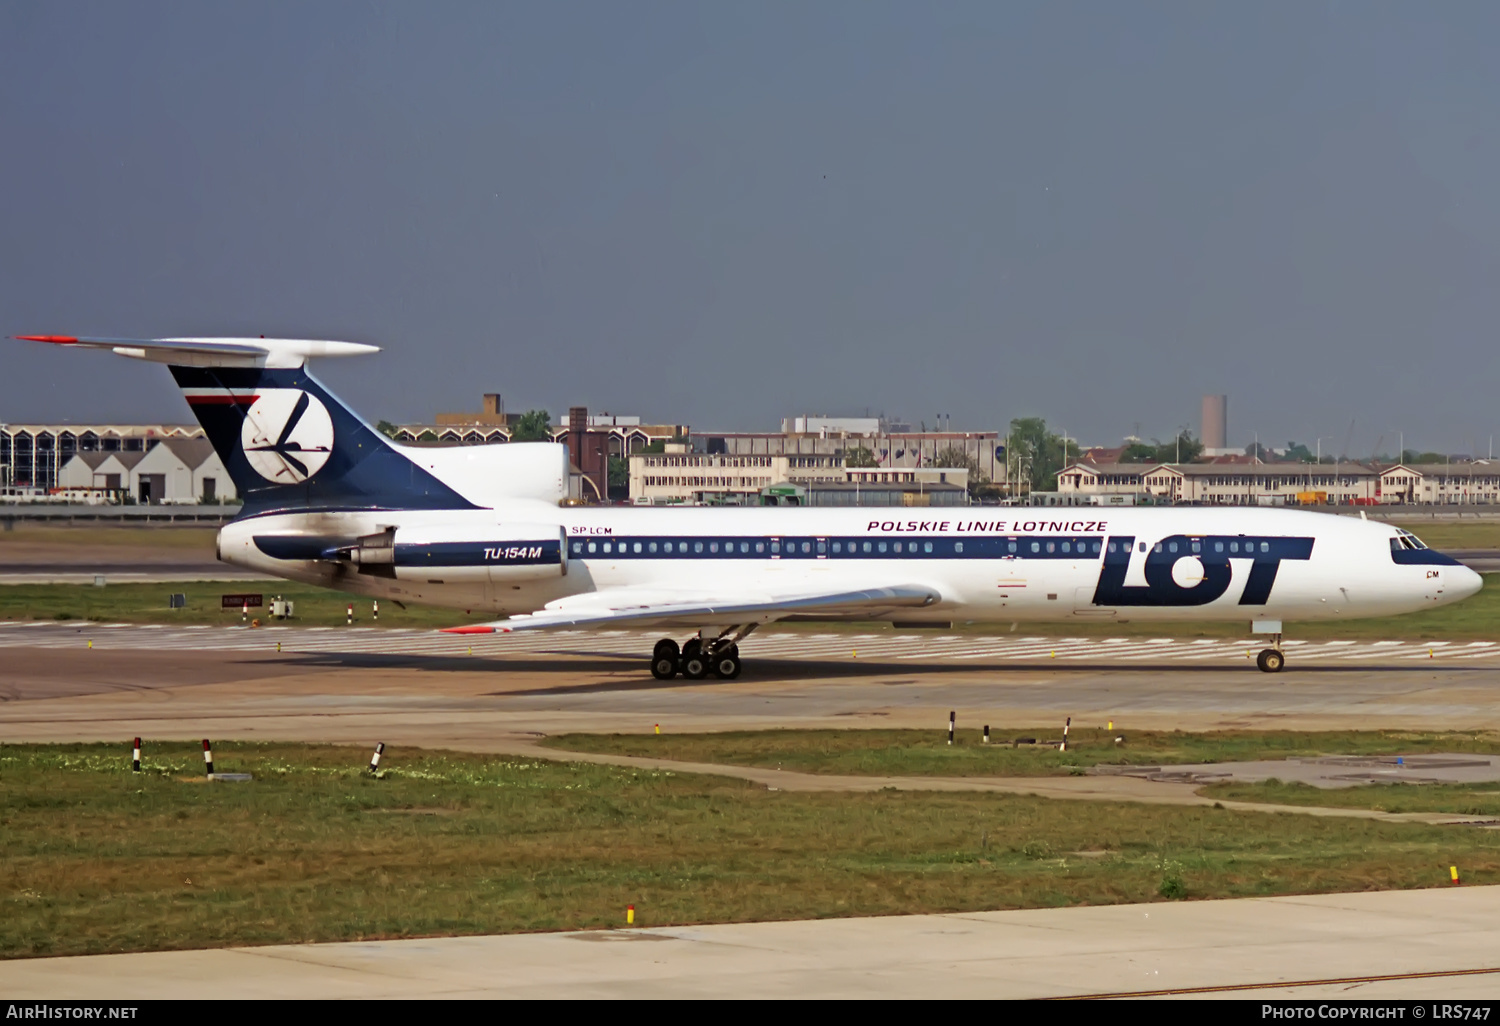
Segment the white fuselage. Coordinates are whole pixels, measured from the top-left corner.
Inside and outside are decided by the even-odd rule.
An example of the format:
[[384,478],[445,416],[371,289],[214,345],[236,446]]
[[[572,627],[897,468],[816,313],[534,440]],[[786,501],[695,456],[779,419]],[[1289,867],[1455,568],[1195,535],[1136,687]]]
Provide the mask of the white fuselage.
[[[615,507],[569,508],[520,499],[483,510],[280,514],[232,522],[219,535],[223,561],[286,578],[375,596],[505,616],[532,612],[556,600],[608,587],[711,587],[747,595],[846,590],[903,583],[930,587],[941,600],[892,618],[907,622],[1133,620],[1325,620],[1400,614],[1459,600],[1479,590],[1479,575],[1433,554],[1431,562],[1400,562],[1393,554],[1394,527],[1360,518],[1284,510],[1204,508],[1106,510],[1010,507],[797,509],[773,508],[716,509]],[[275,558],[265,552],[265,537],[349,540],[391,530],[406,555],[378,573],[316,558]],[[565,538],[566,556],[546,573],[509,564],[516,538],[544,537]],[[473,542],[467,564],[427,565],[414,556],[429,539]]]

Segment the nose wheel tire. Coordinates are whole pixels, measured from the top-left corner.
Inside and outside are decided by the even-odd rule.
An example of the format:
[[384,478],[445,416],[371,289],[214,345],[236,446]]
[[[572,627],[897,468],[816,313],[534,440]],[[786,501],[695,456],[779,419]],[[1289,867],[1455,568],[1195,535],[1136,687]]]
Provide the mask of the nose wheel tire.
[[1276,649],[1265,649],[1259,653],[1256,659],[1256,664],[1259,670],[1268,673],[1278,673],[1283,669],[1285,661],[1283,653]]

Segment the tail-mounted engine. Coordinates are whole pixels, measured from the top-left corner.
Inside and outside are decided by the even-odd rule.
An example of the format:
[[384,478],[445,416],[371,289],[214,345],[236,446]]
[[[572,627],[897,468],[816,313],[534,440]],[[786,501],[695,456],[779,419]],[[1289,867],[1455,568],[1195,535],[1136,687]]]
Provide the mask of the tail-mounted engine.
[[519,583],[563,576],[567,571],[565,534],[560,526],[541,524],[509,524],[480,529],[468,526],[393,527],[357,538],[354,543],[333,547],[323,552],[321,558],[356,566],[361,574],[404,579],[428,578],[439,573],[446,579],[484,577],[493,583]]

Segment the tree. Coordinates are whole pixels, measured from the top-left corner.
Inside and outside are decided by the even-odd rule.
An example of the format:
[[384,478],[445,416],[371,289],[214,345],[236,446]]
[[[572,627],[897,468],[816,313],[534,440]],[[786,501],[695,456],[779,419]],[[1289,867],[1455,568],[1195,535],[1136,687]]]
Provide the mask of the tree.
[[1043,418],[1020,418],[1012,420],[1010,427],[1010,448],[1022,479],[1035,491],[1051,491],[1056,489],[1056,475],[1066,463],[1078,457],[1080,450],[1071,439],[1066,442],[1059,436],[1048,431]]
[[394,439],[399,429],[396,425],[386,420],[379,420],[376,426],[377,430],[388,437]]
[[612,455],[608,457],[607,478],[607,492],[610,499],[626,498],[629,494],[629,479],[630,475],[628,458]]
[[989,484],[988,478],[981,472],[978,460],[972,454],[955,447],[950,447],[937,452],[934,456],[930,465],[937,468],[967,469],[967,489],[970,495],[976,495]]
[[1248,446],[1244,450],[1246,455],[1264,462],[1268,462],[1274,459],[1274,455],[1271,450],[1257,442],[1255,442]]
[[1156,462],[1157,446],[1137,441],[1125,446],[1120,457],[1121,462],[1130,463]]
[[1284,453],[1284,459],[1290,461],[1308,463],[1316,462],[1316,458],[1313,452],[1304,445],[1290,440]]
[[879,462],[873,452],[868,447],[858,446],[846,450],[844,461],[845,467],[856,468],[866,468],[879,466]]
[[[657,437],[635,452],[642,454],[663,454],[668,440]],[[669,441],[673,444],[686,444],[689,440],[686,436],[676,435]]]
[[550,415],[546,411],[532,409],[521,415],[511,432],[511,441],[518,442],[551,441]]

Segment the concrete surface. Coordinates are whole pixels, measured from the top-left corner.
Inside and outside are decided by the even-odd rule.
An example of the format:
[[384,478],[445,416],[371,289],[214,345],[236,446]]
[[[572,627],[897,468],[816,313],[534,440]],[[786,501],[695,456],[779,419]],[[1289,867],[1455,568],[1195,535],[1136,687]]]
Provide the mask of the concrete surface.
[[913,916],[248,948],[0,961],[0,992],[10,999],[295,998],[590,998],[643,1000],[669,998],[1024,998],[1172,993],[1241,998],[1492,999],[1500,995],[1500,887],[1473,888]]

